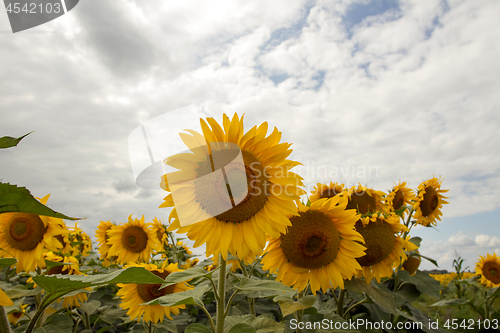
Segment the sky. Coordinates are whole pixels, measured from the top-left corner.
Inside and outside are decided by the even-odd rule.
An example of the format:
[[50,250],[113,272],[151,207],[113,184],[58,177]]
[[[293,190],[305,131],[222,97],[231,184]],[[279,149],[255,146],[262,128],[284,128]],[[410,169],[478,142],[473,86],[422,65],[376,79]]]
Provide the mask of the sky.
[[[87,217],[77,225],[93,237],[99,221],[127,222],[128,216],[168,220],[168,210],[158,208],[167,193],[158,188],[142,188],[136,184],[129,151],[129,135],[155,117],[164,134],[175,135],[184,128],[199,130],[198,118],[186,111],[186,106],[197,115],[222,121],[222,114],[245,114],[245,130],[266,121],[283,133],[282,141],[293,143],[291,158],[304,164],[295,170],[303,177],[308,191],[317,183],[342,182],[351,186],[359,183],[384,192],[400,181],[406,181],[413,189],[432,176],[443,177],[442,188],[448,189],[449,203],[442,208],[443,217],[436,228],[415,227],[411,234],[422,237],[421,253],[437,260],[441,269],[451,270],[457,252],[472,270],[480,255],[500,251],[500,180],[499,129],[500,71],[500,27],[498,20],[500,1],[442,0],[236,1],[85,0],[65,15],[40,26],[13,35],[6,12],[0,7],[0,136],[19,136],[35,130],[15,148],[0,151],[0,180],[28,188],[38,198],[51,193],[48,206],[70,216]],[[175,154],[180,148],[175,142],[158,137],[156,143]],[[433,265],[424,261],[420,269],[434,269]]]

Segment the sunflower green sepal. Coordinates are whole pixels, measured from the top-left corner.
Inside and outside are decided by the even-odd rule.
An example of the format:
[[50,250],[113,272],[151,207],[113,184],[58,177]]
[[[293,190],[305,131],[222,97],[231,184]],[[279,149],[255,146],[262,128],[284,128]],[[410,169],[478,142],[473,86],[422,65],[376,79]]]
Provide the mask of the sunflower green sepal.
[[42,204],[31,195],[30,191],[23,187],[18,187],[15,185],[0,182],[0,213],[27,213],[58,218],[69,220],[80,220],[81,218],[70,217],[57,212]]

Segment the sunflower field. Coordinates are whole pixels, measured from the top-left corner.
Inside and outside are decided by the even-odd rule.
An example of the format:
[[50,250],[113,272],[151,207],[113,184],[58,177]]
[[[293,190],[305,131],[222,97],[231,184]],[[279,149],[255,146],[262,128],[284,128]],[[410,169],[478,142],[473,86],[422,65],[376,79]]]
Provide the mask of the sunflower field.
[[[169,221],[147,221],[140,215],[124,216],[120,223],[102,220],[95,231],[96,244],[77,225],[69,228],[63,220],[80,220],[49,209],[49,195],[35,199],[27,189],[7,183],[0,182],[0,332],[94,332],[184,332],[188,333],[315,332],[471,332],[498,327],[500,307],[497,303],[500,283],[500,260],[496,254],[481,256],[473,273],[464,272],[458,260],[454,275],[430,275],[417,269],[422,260],[436,261],[419,253],[421,238],[410,236],[413,226],[435,227],[442,216],[441,209],[447,202],[441,179],[432,177],[413,189],[402,181],[386,192],[359,185],[351,187],[335,182],[317,184],[311,194],[305,191],[302,177],[292,171],[300,162],[287,159],[292,152],[290,143],[281,142],[281,133],[275,128],[269,133],[267,122],[244,131],[243,118],[235,114],[231,119],[224,114],[221,125],[214,118],[200,119],[201,132],[190,130],[180,135],[190,152],[170,156],[163,162],[178,170],[162,176],[157,182],[166,194],[158,209],[170,211]],[[177,234],[194,241],[194,247],[205,246],[207,259],[196,257]],[[0,137],[0,148],[14,148],[26,135],[20,138]]]

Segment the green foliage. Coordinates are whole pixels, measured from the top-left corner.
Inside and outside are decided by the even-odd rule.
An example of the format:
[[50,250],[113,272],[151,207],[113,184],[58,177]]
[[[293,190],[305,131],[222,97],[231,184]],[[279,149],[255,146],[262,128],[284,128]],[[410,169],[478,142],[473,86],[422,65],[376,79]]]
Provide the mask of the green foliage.
[[14,138],[9,136],[0,137],[0,149],[4,149],[17,146],[20,141],[27,136],[32,133],[34,132],[32,131],[18,138]]
[[69,217],[53,210],[44,205],[34,198],[26,188],[0,182],[0,213],[15,212],[20,212],[53,217],[69,220],[79,220],[80,218]]

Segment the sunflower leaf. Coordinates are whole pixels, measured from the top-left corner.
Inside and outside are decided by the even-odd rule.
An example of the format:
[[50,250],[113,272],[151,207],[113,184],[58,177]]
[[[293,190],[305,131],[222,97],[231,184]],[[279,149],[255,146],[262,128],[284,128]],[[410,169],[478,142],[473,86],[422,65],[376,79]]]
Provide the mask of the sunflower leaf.
[[456,306],[463,305],[471,302],[469,301],[471,300],[461,299],[449,299],[445,300],[442,300],[435,303],[429,306]]
[[267,280],[251,279],[243,276],[241,279],[240,284],[235,286],[238,289],[245,292],[259,292],[251,297],[264,297],[281,295],[282,296],[287,293],[291,295],[296,293],[293,289],[279,282],[271,280]]
[[159,304],[163,306],[175,306],[185,304],[192,304],[204,307],[202,300],[204,294],[211,288],[208,286],[197,286],[195,289],[189,290],[183,292],[168,294],[146,303],[143,305],[152,305]]
[[72,265],[73,265],[73,263],[59,262],[49,260],[45,259],[45,262],[47,270],[57,266]]
[[9,136],[5,136],[0,138],[0,149],[3,149],[12,147],[17,146],[17,145],[23,138],[32,133],[34,132],[32,131],[18,138],[14,138]]
[[205,326],[198,323],[196,323],[187,327],[184,332],[187,333],[212,333],[212,331]]
[[440,288],[440,283],[436,280],[427,274],[420,271],[418,271],[413,275],[411,275],[406,271],[403,270],[398,272],[399,276],[403,281],[414,284],[417,289],[422,293],[437,298],[441,297],[440,296],[439,292]]
[[17,263],[17,260],[14,258],[1,258],[0,261],[0,268],[7,267],[9,267]]
[[300,300],[296,301],[288,297],[284,296],[278,296],[273,299],[274,302],[278,302],[283,316],[284,317],[295,312],[299,310],[306,309],[312,306],[316,301],[316,296],[309,295],[301,298]]
[[57,212],[42,204],[31,195],[30,191],[23,187],[18,187],[15,185],[0,182],[0,213],[17,212],[29,213],[39,215],[59,218],[69,220],[80,220],[80,218],[73,218]]
[[97,286],[116,283],[154,284],[162,284],[164,280],[141,267],[130,267],[125,269],[112,272],[112,273],[87,276],[79,275],[63,275],[59,274],[47,276],[43,275],[40,275],[33,277],[34,282],[49,293],[66,293],[89,287]]
[[240,324],[237,324],[230,329],[228,333],[254,333],[256,332],[254,328],[252,326],[242,323],[238,323]]
[[362,292],[369,296],[374,302],[378,305],[382,307],[390,313],[395,314],[396,312],[396,300],[394,295],[381,289],[372,281],[372,284],[367,284],[364,280],[353,278],[353,279],[345,281],[345,289],[356,292]]
[[160,289],[161,289],[170,285],[190,280],[201,277],[208,277],[212,275],[215,270],[209,272],[205,271],[202,267],[195,267],[184,271],[174,272],[168,275],[163,285]]

